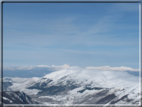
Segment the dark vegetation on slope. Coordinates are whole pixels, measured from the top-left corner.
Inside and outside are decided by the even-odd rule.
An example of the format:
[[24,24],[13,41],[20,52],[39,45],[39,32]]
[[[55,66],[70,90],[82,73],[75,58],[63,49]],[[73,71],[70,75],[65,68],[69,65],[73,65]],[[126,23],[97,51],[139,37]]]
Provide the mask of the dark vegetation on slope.
[[3,103],[6,104],[38,104],[38,102],[33,101],[32,98],[31,98],[23,92],[17,91],[3,91]]

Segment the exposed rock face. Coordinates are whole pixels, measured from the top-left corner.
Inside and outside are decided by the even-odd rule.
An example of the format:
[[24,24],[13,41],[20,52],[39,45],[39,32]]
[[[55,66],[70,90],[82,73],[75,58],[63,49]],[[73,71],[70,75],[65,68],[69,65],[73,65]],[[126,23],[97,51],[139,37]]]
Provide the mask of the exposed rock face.
[[17,91],[4,91],[3,94],[3,104],[39,104],[33,100],[27,95],[23,92]]

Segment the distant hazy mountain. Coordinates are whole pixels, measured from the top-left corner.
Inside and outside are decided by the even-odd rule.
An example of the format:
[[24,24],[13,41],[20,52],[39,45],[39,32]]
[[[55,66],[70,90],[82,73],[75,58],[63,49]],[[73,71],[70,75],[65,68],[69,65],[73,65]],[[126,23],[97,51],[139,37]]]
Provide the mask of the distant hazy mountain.
[[54,71],[55,71],[57,70],[53,68],[39,67],[34,67],[31,69],[14,69],[16,68],[8,69],[4,69],[3,73],[3,77],[17,77],[26,78],[37,77],[41,77],[45,75]]
[[139,74],[139,72],[131,71],[125,71],[128,73],[135,76],[141,76],[142,78],[142,75]]

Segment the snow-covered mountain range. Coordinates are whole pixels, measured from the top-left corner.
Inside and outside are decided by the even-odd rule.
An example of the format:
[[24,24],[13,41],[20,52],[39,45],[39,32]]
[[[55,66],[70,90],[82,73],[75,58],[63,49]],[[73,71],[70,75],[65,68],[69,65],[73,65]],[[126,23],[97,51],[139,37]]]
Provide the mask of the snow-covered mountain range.
[[11,91],[22,91],[31,97],[33,100],[38,101],[43,104],[102,104],[106,105],[113,104],[140,104],[141,98],[141,94],[139,84],[139,78],[130,74],[126,72],[116,71],[104,71],[92,69],[82,68],[75,66],[59,70],[46,75],[41,78],[33,77],[35,78],[15,78],[5,77],[4,80],[4,90]]

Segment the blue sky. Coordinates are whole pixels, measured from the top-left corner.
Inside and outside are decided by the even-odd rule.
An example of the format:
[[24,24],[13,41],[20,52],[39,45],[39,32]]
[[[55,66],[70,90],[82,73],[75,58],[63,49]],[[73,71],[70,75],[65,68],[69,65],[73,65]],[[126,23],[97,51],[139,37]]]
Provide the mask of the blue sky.
[[110,66],[114,67],[125,66],[135,68],[139,68],[139,3],[28,3],[4,3],[3,6],[3,54],[4,52],[3,61],[4,67],[15,67],[26,66],[49,65],[58,65],[69,64],[73,66],[80,66],[84,67],[91,66]]

